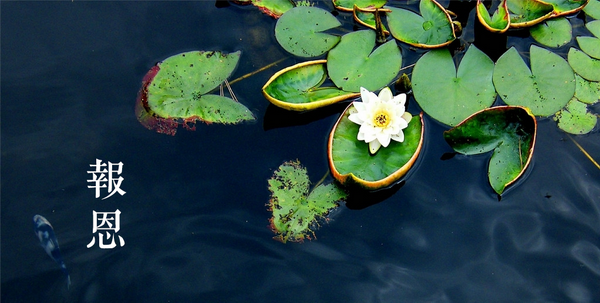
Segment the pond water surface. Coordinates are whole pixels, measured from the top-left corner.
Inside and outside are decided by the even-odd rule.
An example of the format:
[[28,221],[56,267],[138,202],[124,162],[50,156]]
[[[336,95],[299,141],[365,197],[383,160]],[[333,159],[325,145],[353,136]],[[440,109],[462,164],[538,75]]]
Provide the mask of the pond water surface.
[[[345,105],[303,115],[290,114],[270,106],[259,90],[274,72],[300,61],[279,48],[273,34],[275,21],[254,8],[234,5],[218,8],[213,1],[179,2],[10,2],[2,1],[2,202],[1,302],[586,302],[600,302],[600,171],[549,118],[539,120],[534,160],[525,177],[505,193],[500,201],[486,180],[488,155],[441,157],[452,151],[441,135],[446,128],[426,116],[426,143],[417,164],[399,186],[343,204],[316,233],[318,240],[284,244],[273,240],[269,225],[267,180],[282,162],[299,159],[315,182],[327,173],[326,140],[329,132]],[[180,129],[175,136],[160,135],[143,127],[134,116],[134,103],[144,75],[155,63],[171,55],[193,50],[243,51],[234,79],[283,58],[277,66],[232,85],[237,97],[257,116],[256,122],[232,126],[198,124],[195,132]],[[127,193],[102,200],[88,187],[89,171],[97,159],[123,164],[121,189]],[[112,249],[86,248],[92,239],[92,212],[113,212],[120,209],[120,232],[126,244]],[[42,214],[53,224],[72,283],[69,289],[58,265],[47,256],[33,232],[32,216]],[[600,159],[600,136],[597,129],[587,136],[571,136],[596,160]],[[527,50],[532,39],[512,36],[501,45],[500,55],[513,43]],[[422,51],[413,51],[401,44],[405,66],[414,63]],[[352,16],[341,13],[338,17],[352,30]],[[408,111],[419,113],[419,108],[412,98]],[[473,26],[465,32],[466,41],[474,37]],[[319,2],[318,6],[333,10],[330,2]],[[570,22],[581,25],[582,21],[574,17]]]

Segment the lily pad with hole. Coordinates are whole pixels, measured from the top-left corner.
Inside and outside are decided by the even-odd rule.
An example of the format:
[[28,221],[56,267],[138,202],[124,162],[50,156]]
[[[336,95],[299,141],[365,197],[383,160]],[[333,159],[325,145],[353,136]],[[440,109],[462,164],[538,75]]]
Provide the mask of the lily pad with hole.
[[395,41],[391,40],[374,49],[376,36],[374,31],[370,30],[361,30],[344,35],[339,44],[334,47],[328,54],[327,59],[327,69],[329,76],[336,86],[344,91],[355,92],[359,92],[361,86],[371,91],[377,90],[389,84],[397,75],[402,64],[402,55]]
[[462,59],[457,70],[448,49],[433,50],[422,56],[416,64],[413,70],[412,85],[413,92],[416,100],[424,111],[433,118],[445,124],[453,126],[472,114],[478,111],[491,106],[496,98],[496,93],[492,80],[494,64],[490,58],[473,45],[471,45]]
[[530,69],[513,46],[497,60],[493,75],[493,80],[496,90],[504,102],[509,105],[527,106],[536,116],[548,116],[552,115],[565,106],[568,101],[573,97],[575,90],[575,79],[572,69],[564,59],[556,54],[533,44],[530,48]]
[[571,41],[572,37],[572,28],[570,23],[565,17],[555,18],[546,20],[546,21],[533,26],[530,29],[530,33],[533,38],[540,43],[546,46],[556,48],[565,45]]
[[449,44],[456,39],[454,31],[454,26],[448,13],[440,4],[433,0],[421,0],[419,6],[421,15],[406,9],[387,6],[383,7],[392,11],[387,14],[388,27],[394,38],[402,42],[421,48],[437,48],[445,46]]
[[600,59],[600,20],[594,20],[586,24],[586,28],[596,37],[580,36],[576,38],[577,41],[581,50],[591,57],[596,59]]
[[587,110],[587,104],[581,102],[575,98],[573,98],[564,109],[556,113],[554,117],[560,129],[568,133],[579,135],[588,133],[593,130],[597,122],[598,118]]
[[475,155],[493,151],[488,166],[488,178],[491,186],[498,195],[502,194],[507,186],[515,182],[524,172],[531,161],[535,143],[537,125],[535,117],[527,108],[511,106],[501,106],[485,109],[472,115],[453,128],[444,132],[444,140],[456,151],[465,155]]
[[347,194],[333,183],[325,185],[320,184],[310,192],[310,181],[306,169],[297,161],[290,161],[282,164],[274,173],[272,178],[268,180],[269,188],[272,194],[268,206],[273,215],[270,220],[272,232],[276,233],[275,239],[284,243],[288,241],[301,242],[305,239],[311,239],[316,238],[313,230],[319,226],[319,221],[325,220],[329,212],[337,207],[339,202],[346,198]]
[[361,8],[380,8],[386,4],[387,0],[333,0],[333,4],[336,9],[349,12],[354,10],[354,6]]
[[262,88],[263,95],[273,104],[284,109],[296,111],[304,111],[311,110],[322,107],[348,99],[359,96],[360,93],[345,91],[341,90],[336,87],[323,87],[321,86],[327,78],[326,67],[327,60],[317,60],[300,63],[284,69],[273,75]]
[[503,33],[508,30],[510,25],[510,20],[506,0],[503,0],[498,6],[496,10],[491,17],[487,9],[481,0],[477,0],[477,15],[479,20],[482,25],[492,32]]
[[590,81],[600,81],[600,60],[592,58],[583,52],[577,49],[572,47],[569,51],[567,56],[569,64],[575,72],[584,78]]
[[324,31],[340,26],[342,24],[330,13],[322,8],[301,6],[287,11],[284,15],[280,17],[275,26],[275,36],[280,45],[287,51],[292,54],[301,57],[314,57],[319,56],[327,52],[340,41],[340,37],[330,34],[324,33]]
[[510,28],[520,28],[532,26],[549,18],[553,15],[554,9],[552,5],[538,0],[506,0],[510,15]]
[[228,54],[214,51],[190,51],[170,57],[159,63],[148,72],[143,81],[142,88],[138,96],[136,107],[136,114],[139,121],[145,126],[158,132],[174,135],[179,124],[189,129],[194,129],[193,125],[197,120],[209,123],[215,123],[232,124],[255,119],[253,115],[244,105],[227,97],[208,93],[215,89],[227,79],[236,67],[241,53],[237,52]]
[[594,104],[600,100],[600,82],[589,81],[576,74],[576,86],[575,97],[580,101],[589,104]]
[[413,116],[407,128],[404,129],[404,142],[397,142],[392,140],[389,146],[380,148],[373,156],[369,151],[369,144],[357,139],[360,126],[348,119],[354,105],[350,104],[335,124],[329,136],[328,145],[328,158],[330,170],[334,178],[344,186],[356,186],[369,190],[375,190],[391,186],[402,178],[414,164],[421,150],[423,142],[424,127],[422,115],[418,116]]

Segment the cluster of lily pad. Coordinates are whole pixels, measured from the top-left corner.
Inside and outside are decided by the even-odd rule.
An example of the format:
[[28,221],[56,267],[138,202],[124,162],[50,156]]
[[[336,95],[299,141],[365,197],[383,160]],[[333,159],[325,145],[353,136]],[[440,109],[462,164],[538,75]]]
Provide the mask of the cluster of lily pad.
[[[329,135],[327,150],[330,172],[337,183],[319,184],[309,193],[310,182],[299,162],[285,162],[268,182],[272,195],[269,207],[272,212],[271,227],[281,241],[301,241],[306,238],[314,238],[314,227],[348,195],[342,188],[358,188],[369,191],[390,187],[404,177],[417,159],[424,141],[424,116],[405,114],[403,94],[393,98],[388,86],[398,78],[403,58],[398,42],[429,50],[417,60],[412,71],[412,95],[422,110],[433,119],[450,127],[443,135],[447,143],[458,153],[469,155],[492,152],[487,174],[492,188],[499,196],[524,173],[532,158],[537,132],[537,117],[554,117],[560,129],[573,134],[585,134],[595,129],[597,117],[586,108],[600,99],[600,21],[587,21],[586,28],[594,36],[576,37],[579,48],[571,47],[566,59],[548,49],[563,46],[572,40],[570,23],[564,16],[583,11],[591,18],[600,19],[600,2],[596,0],[502,0],[491,17],[481,0],[476,5],[478,20],[490,31],[500,34],[512,28],[529,27],[531,36],[546,48],[534,45],[530,46],[528,64],[513,46],[494,62],[474,45],[469,45],[456,67],[448,45],[458,38],[462,26],[453,19],[454,14],[434,0],[419,0],[419,14],[403,7],[388,6],[386,0],[333,0],[334,7],[341,12],[352,12],[354,19],[366,28],[340,35],[329,33],[342,25],[338,18],[326,10],[310,5],[295,6],[290,0],[237,1],[251,3],[277,19],[275,37],[283,49],[300,58],[318,58],[299,63],[276,72],[262,88],[264,97],[277,107],[293,111],[311,111],[346,100],[353,100],[340,116]],[[201,52],[183,53],[167,59],[149,71],[143,82],[136,107],[138,118],[146,127],[172,135],[179,124],[187,127],[197,120],[208,122],[233,123],[254,119],[250,111],[234,99],[208,93],[224,83],[237,64],[239,53]],[[498,97],[507,105],[492,107]],[[380,90],[379,97],[371,93]]]

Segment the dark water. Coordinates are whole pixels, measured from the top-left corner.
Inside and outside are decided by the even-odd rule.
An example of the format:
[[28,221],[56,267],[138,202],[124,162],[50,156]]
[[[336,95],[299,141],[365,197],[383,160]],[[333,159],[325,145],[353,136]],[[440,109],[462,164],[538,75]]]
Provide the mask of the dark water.
[[[259,90],[274,72],[295,62],[293,58],[232,86],[240,100],[255,113],[258,122],[235,126],[199,125],[196,132],[181,130],[173,137],[146,130],[134,117],[133,106],[143,76],[155,62],[186,50],[244,51],[232,79],[288,56],[277,44],[272,34],[275,22],[252,7],[216,7],[213,1],[183,2],[2,2],[2,205],[2,302],[578,302],[600,302],[600,172],[551,119],[540,119],[534,160],[525,178],[498,200],[486,181],[487,156],[439,158],[451,150],[440,135],[445,128],[426,118],[427,140],[417,166],[413,168],[404,185],[336,210],[332,221],[317,231],[318,241],[282,244],[271,239],[266,205],[269,199],[267,180],[281,163],[299,158],[315,182],[327,172],[326,137],[342,107],[304,115],[289,115],[270,107]],[[123,163],[124,194],[101,200],[87,187],[88,171],[96,159]],[[111,212],[121,210],[121,235],[127,244],[113,249],[85,248],[92,238],[92,211]],[[31,226],[34,214],[44,215],[54,226],[73,283],[68,291],[63,273],[38,245]],[[600,136],[597,129],[592,134],[574,137],[596,160],[600,159]],[[405,66],[418,57],[404,46]],[[510,37],[508,44],[519,42],[527,48],[529,39]],[[408,109],[415,114],[419,110],[414,100]],[[344,16],[351,29],[351,18]]]

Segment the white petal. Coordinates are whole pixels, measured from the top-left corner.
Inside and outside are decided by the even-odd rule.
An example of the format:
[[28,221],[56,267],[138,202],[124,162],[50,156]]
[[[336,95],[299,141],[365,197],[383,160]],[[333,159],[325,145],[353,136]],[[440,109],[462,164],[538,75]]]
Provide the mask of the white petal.
[[353,122],[360,125],[364,123],[364,120],[359,117],[361,116],[357,113],[358,114],[352,114],[348,116],[348,119]]
[[369,143],[369,150],[371,154],[375,154],[379,149],[381,146],[381,145],[378,140],[374,140],[370,142]]
[[412,120],[412,116],[409,112],[405,112],[402,116],[402,117],[405,121],[410,122]]
[[403,142],[404,140],[404,135],[402,131],[401,130],[398,134],[394,135],[392,135],[391,139],[392,139],[398,142]]
[[381,144],[383,147],[387,147],[389,145],[391,137],[389,134],[380,133],[378,134],[377,135],[377,139]]
[[361,94],[361,98],[363,102],[363,103],[368,104],[366,103],[374,102],[377,100],[377,96],[373,93],[362,87],[361,88],[360,90]]
[[386,102],[386,103],[392,100],[393,100],[393,95],[389,87],[386,87],[382,89],[379,94],[379,100],[383,101],[381,102]]
[[360,126],[359,133],[363,133],[365,142],[369,142],[374,140],[378,137],[376,137],[376,132],[375,128],[369,125],[365,124],[364,124]]
[[406,99],[406,94],[403,94],[403,93],[394,97],[392,101],[393,101],[393,103],[403,106],[405,105]]
[[362,102],[353,102],[353,106],[356,111],[360,113],[360,112],[364,112],[366,109],[365,104]]

